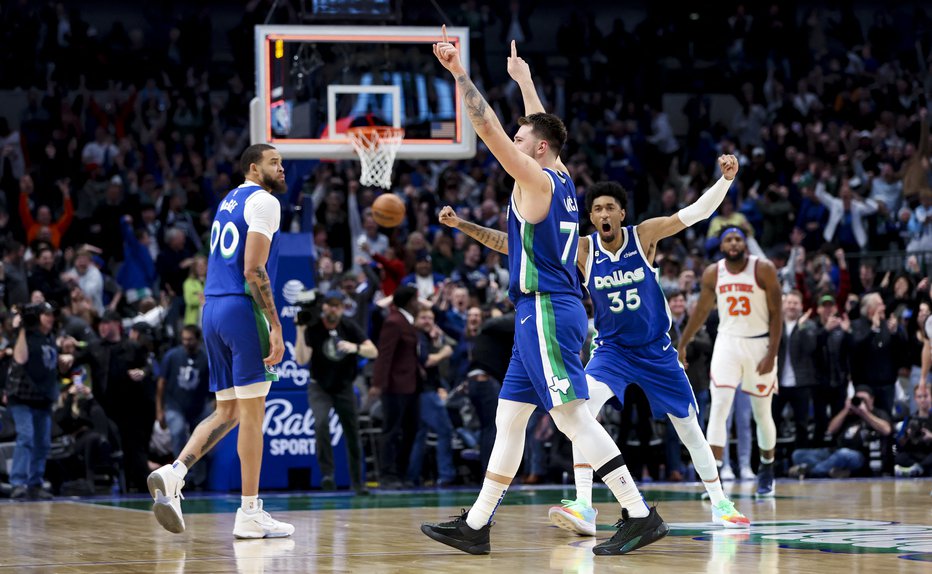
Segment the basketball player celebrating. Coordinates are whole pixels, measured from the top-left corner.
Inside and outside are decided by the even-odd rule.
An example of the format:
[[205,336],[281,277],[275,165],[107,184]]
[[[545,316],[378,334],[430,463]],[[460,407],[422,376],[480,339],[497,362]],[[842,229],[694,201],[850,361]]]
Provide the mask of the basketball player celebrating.
[[753,416],[757,425],[757,434],[761,465],[757,474],[759,497],[772,497],[774,493],[773,463],[776,443],[776,429],[771,410],[772,394],[777,391],[777,376],[775,360],[782,332],[782,305],[780,284],[773,264],[747,253],[746,233],[737,226],[722,230],[720,248],[725,258],[707,267],[702,275],[700,296],[695,310],[681,336],[678,350],[680,359],[685,364],[685,349],[716,303],[719,311],[718,335],[714,345],[710,368],[711,388],[711,405],[707,436],[717,463],[721,465],[723,451],[727,444],[726,422],[737,388],[750,395]]
[[280,222],[280,204],[272,193],[286,190],[281,154],[268,144],[255,144],[245,149],[240,161],[246,181],[227,195],[220,205],[211,227],[210,248],[203,314],[203,329],[210,370],[210,390],[216,393],[216,410],[197,426],[176,462],[153,471],[148,478],[148,487],[154,499],[153,510],[157,521],[170,532],[179,533],[185,529],[181,508],[181,490],[187,470],[239,423],[238,452],[241,461],[242,503],[237,512],[233,534],[237,538],[289,537],[294,531],[294,526],[273,519],[264,511],[258,492],[263,445],[262,427],[265,413],[265,398],[277,376],[273,366],[281,361],[284,351],[281,326],[274,302],[272,288],[277,262],[277,240]]
[[[710,496],[714,521],[727,527],[745,527],[750,523],[723,494],[712,452],[699,426],[696,404],[691,386],[668,336],[671,323],[670,313],[652,263],[657,242],[711,216],[725,196],[738,170],[738,162],[734,156],[723,156],[718,159],[723,177],[694,203],[673,216],[651,219],[638,226],[622,227],[626,214],[627,194],[620,185],[609,182],[598,183],[587,192],[586,201],[591,220],[598,232],[579,240],[577,263],[593,301],[596,336],[593,355],[586,367],[590,396],[587,405],[594,417],[613,394],[622,400],[629,382],[642,386],[658,417],[669,416],[690,454]],[[591,505],[592,469],[574,443],[574,470],[578,499],[550,509],[550,518],[555,525],[580,534],[595,535],[597,511]],[[521,88],[527,112],[543,110],[526,63],[517,56],[513,43],[508,71]],[[450,207],[441,210],[440,222],[458,229],[495,249],[504,244],[504,238],[494,241],[487,240],[503,233],[460,220]]]
[[538,404],[549,411],[556,426],[581,448],[622,506],[622,520],[612,538],[592,548],[599,555],[624,554],[663,538],[670,530],[654,508],[648,508],[636,487],[616,444],[584,405],[589,392],[579,356],[586,334],[586,319],[575,264],[578,241],[578,211],[573,183],[560,167],[559,152],[566,140],[566,130],[559,118],[542,112],[520,118],[520,127],[512,143],[497,118],[465,72],[456,47],[447,42],[444,28],[444,41],[434,45],[434,53],[443,66],[451,72],[463,94],[468,113],[478,135],[516,183],[511,199],[507,239],[511,272],[510,295],[516,306],[516,333],[511,361],[503,382],[496,413],[497,434],[482,489],[473,508],[451,522],[421,525],[422,532],[434,539],[472,554],[488,554],[491,549],[489,533],[493,515],[520,465],[528,419]]

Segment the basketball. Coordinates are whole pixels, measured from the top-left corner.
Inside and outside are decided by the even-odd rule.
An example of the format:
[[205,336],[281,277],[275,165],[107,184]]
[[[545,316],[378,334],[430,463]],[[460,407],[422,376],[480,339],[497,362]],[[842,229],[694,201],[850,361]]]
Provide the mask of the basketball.
[[389,193],[385,193],[376,198],[372,207],[372,214],[374,219],[379,226],[388,228],[395,227],[402,223],[405,217],[406,210],[404,202],[394,194]]

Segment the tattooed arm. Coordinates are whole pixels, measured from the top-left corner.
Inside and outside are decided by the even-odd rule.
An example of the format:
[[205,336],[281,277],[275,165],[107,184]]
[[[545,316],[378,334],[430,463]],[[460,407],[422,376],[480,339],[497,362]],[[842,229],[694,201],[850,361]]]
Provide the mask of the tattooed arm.
[[500,253],[507,254],[508,252],[507,233],[478,225],[470,222],[465,221],[458,217],[453,209],[449,206],[445,206],[441,211],[439,215],[439,220],[442,224],[457,229],[491,249]]
[[552,185],[550,178],[536,161],[518,149],[506,133],[496,115],[472,81],[460,61],[458,49],[452,44],[446,41],[446,33],[444,28],[444,41],[433,46],[434,53],[440,62],[455,78],[458,90],[462,95],[469,118],[477,134],[483,141],[508,174],[514,178],[524,193],[546,195],[548,208]]
[[267,365],[271,366],[279,363],[284,353],[284,345],[282,339],[282,328],[275,305],[272,289],[266,267],[271,244],[270,239],[262,233],[256,232],[247,232],[244,257],[244,275],[251,295],[258,309],[262,312],[270,327],[269,342],[269,352],[264,360]]

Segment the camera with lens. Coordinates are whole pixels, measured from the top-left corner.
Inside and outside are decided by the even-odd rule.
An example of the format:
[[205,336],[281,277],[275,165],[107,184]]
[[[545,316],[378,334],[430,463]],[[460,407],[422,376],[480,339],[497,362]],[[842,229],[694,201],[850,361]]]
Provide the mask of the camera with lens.
[[863,400],[861,397],[857,396],[853,396],[851,399],[851,405],[854,407],[858,407],[862,404]]
[[24,306],[20,312],[23,327],[27,329],[33,329],[38,327],[41,315],[45,313],[53,313],[54,311],[53,307],[48,302],[44,302],[40,303],[32,303]]
[[299,309],[295,316],[294,322],[296,326],[304,326],[310,324],[315,319],[320,316],[320,306],[322,300],[317,289],[309,289],[301,292],[297,295],[295,301]]

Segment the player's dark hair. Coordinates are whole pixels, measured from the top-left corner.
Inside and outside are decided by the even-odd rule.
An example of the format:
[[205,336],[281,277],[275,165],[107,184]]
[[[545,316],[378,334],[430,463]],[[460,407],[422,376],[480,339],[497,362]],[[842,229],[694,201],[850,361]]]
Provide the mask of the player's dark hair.
[[796,297],[801,301],[804,301],[804,298],[802,292],[797,289],[792,289],[785,294],[788,295],[792,295]]
[[410,285],[403,285],[396,289],[393,295],[393,304],[398,308],[406,308],[410,304],[411,300],[416,298],[418,292],[416,288]]
[[271,150],[275,150],[275,148],[269,144],[260,143],[251,145],[242,153],[240,161],[240,167],[243,174],[248,174],[251,164],[260,162],[265,151]]
[[585,198],[585,207],[587,212],[591,212],[592,206],[595,200],[600,197],[607,196],[614,198],[618,203],[621,209],[625,210],[627,206],[627,192],[624,187],[617,183],[612,181],[602,181],[594,184],[587,190]]
[[558,157],[567,139],[567,130],[562,120],[553,114],[545,113],[535,113],[530,115],[519,117],[518,122],[519,126],[530,125],[533,131],[537,136],[546,141],[555,155]]

